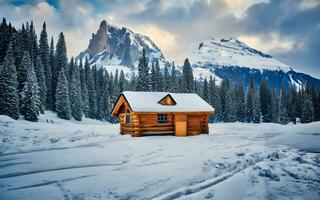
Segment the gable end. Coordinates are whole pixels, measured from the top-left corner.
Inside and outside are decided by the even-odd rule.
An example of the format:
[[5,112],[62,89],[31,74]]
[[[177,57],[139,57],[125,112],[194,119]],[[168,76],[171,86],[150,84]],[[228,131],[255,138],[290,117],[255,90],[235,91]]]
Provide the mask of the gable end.
[[170,94],[167,94],[166,96],[161,99],[158,103],[162,105],[171,106],[178,104],[176,102]]

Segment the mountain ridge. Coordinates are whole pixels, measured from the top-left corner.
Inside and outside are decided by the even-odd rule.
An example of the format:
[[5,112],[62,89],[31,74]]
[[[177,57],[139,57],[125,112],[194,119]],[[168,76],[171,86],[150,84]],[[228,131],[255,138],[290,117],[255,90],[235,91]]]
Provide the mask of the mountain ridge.
[[[211,38],[198,43],[189,57],[193,70],[194,76],[198,81],[202,81],[206,78],[215,77],[218,84],[225,77],[229,78],[231,82],[235,83],[242,79],[246,87],[250,74],[253,74],[256,85],[260,83],[261,79],[265,78],[270,86],[279,88],[283,82],[286,88],[293,84],[297,86],[304,86],[307,82],[320,88],[320,80],[293,68],[293,66],[285,64],[268,54],[253,48],[234,37],[228,39],[224,38]],[[165,57],[160,48],[147,36],[136,33],[125,27],[119,28],[110,24],[103,20],[97,32],[92,34],[92,37],[89,42],[88,48],[77,56],[75,60],[84,62],[87,58],[90,64],[105,68],[114,74],[116,70],[123,70],[128,80],[133,73],[137,74],[138,61],[142,54],[142,49],[145,48],[150,67],[155,60],[159,61],[160,68],[163,70],[166,65],[170,68],[171,64]],[[182,73],[182,66],[177,66],[177,74]]]

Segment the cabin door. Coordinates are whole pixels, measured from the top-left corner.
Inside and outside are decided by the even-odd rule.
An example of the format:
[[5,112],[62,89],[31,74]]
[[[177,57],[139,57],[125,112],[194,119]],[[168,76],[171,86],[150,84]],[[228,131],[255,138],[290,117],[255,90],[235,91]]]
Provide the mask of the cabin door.
[[187,115],[185,114],[175,114],[174,121],[175,131],[175,135],[178,136],[186,136],[187,134]]

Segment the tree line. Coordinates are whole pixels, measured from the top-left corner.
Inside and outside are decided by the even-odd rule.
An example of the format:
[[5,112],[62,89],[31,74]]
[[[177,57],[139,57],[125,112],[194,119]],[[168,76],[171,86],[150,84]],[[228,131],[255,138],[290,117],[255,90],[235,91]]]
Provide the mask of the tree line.
[[320,93],[318,89],[307,85],[299,89],[293,84],[287,91],[283,86],[279,89],[269,88],[266,80],[262,80],[259,86],[255,85],[251,75],[248,88],[244,88],[242,80],[237,84],[231,84],[227,78],[223,79],[219,85],[215,79],[211,77],[202,81],[197,81],[193,76],[192,68],[188,59],[186,59],[181,71],[176,69],[174,63],[160,68],[158,60],[149,61],[144,49],[138,65],[138,74],[133,74],[128,79],[122,70],[111,74],[105,69],[90,65],[87,59],[76,62],[74,58],[67,59],[67,49],[63,32],[59,34],[58,40],[55,45],[53,38],[49,41],[45,22],[43,25],[39,40],[34,28],[33,22],[22,24],[21,28],[17,30],[4,19],[0,25],[0,114],[6,115],[18,120],[20,114],[28,121],[37,121],[40,114],[47,110],[55,111],[60,118],[80,120],[84,117],[113,122],[117,120],[109,115],[112,107],[120,93],[125,90],[140,91],[157,91],[193,93],[197,93],[206,101],[215,108],[215,115],[210,118],[211,122],[272,122],[285,124],[289,122],[296,122],[296,118],[300,118],[302,122],[318,121],[320,117]]

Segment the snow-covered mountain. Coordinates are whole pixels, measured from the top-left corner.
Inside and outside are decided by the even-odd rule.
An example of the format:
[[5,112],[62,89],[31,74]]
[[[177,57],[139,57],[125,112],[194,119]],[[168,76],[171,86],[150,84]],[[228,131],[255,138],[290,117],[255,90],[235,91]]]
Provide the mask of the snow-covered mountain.
[[145,48],[146,54],[149,60],[150,65],[155,59],[159,60],[160,67],[169,66],[169,62],[165,58],[163,54],[159,48],[155,45],[149,37],[135,33],[125,27],[119,28],[110,24],[103,20],[100,25],[99,30],[94,34],[92,34],[92,39],[90,40],[88,48],[77,56],[76,60],[84,62],[85,59],[88,59],[90,64],[98,67],[105,67],[109,71],[113,72],[117,69],[122,70],[126,73],[127,77],[130,76],[132,70],[137,68],[138,62],[142,54],[142,49]]
[[[195,78],[201,81],[211,76],[215,77],[218,84],[225,76],[235,83],[242,79],[246,87],[250,74],[253,74],[256,84],[259,84],[262,78],[266,78],[271,87],[279,87],[283,81],[286,87],[292,84],[299,86],[304,85],[308,82],[320,88],[320,80],[298,71],[291,66],[283,63],[269,55],[250,47],[244,43],[235,38],[226,39],[220,38],[212,38],[198,44],[188,57],[192,65]],[[77,56],[76,61],[88,59],[91,65],[96,65],[98,68],[103,67],[114,74],[116,70],[123,70],[128,80],[133,72],[137,73],[138,61],[142,54],[142,49],[145,48],[150,65],[155,59],[159,60],[160,67],[162,70],[166,64],[170,69],[170,64],[165,58],[159,47],[147,36],[135,33],[127,28],[119,28],[110,24],[105,21],[102,21],[98,30],[95,34],[92,34],[92,38],[89,42],[88,48]],[[177,66],[177,74],[181,73],[181,67]]]
[[279,87],[282,81],[287,87],[291,84],[302,85],[309,83],[320,87],[320,80],[303,73],[299,72],[290,66],[281,62],[273,57],[258,50],[252,48],[235,38],[226,39],[220,38],[213,38],[199,43],[192,52],[190,56],[190,62],[192,63],[194,74],[196,78],[202,80],[211,76],[215,77],[218,82],[226,75],[231,81],[236,82],[242,79],[246,86],[251,72],[257,85],[260,83],[262,77],[265,77],[271,87]]

